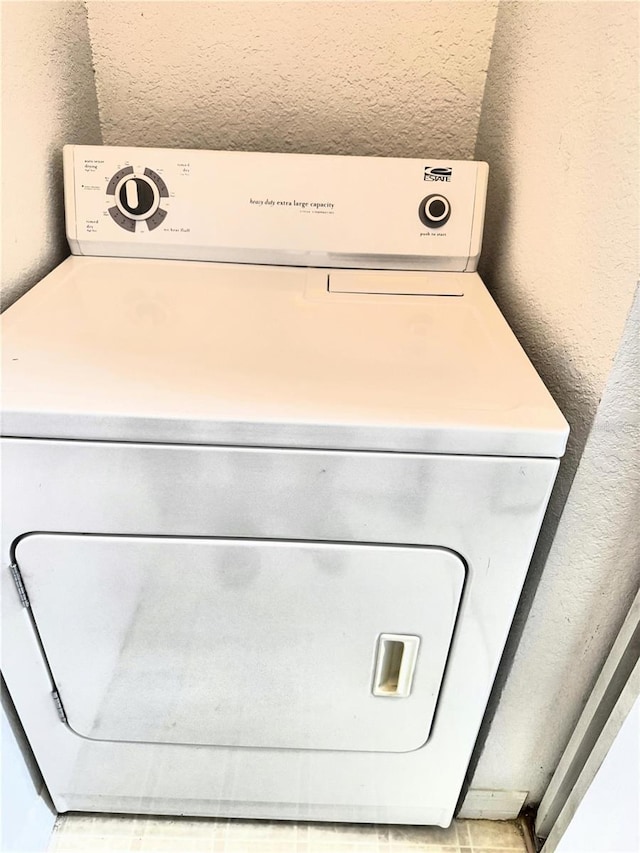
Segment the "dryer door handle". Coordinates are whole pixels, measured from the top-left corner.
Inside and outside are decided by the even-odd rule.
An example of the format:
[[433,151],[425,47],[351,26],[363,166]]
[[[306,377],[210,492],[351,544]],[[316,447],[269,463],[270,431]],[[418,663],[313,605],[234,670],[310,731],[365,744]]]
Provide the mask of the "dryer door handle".
[[373,687],[372,691],[374,696],[404,698],[409,696],[412,688],[420,642],[420,637],[413,635],[385,634],[379,636],[377,645],[375,670]]

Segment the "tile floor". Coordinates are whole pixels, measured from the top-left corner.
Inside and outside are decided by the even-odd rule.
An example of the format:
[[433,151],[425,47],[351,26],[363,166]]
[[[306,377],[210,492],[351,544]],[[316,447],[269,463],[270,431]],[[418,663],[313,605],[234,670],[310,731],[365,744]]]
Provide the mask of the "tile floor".
[[447,829],[432,827],[384,826],[224,820],[76,815],[71,814],[59,817],[49,848],[50,853],[92,853],[98,851],[160,853],[420,853],[527,853],[521,828],[517,822],[469,821],[457,820]]

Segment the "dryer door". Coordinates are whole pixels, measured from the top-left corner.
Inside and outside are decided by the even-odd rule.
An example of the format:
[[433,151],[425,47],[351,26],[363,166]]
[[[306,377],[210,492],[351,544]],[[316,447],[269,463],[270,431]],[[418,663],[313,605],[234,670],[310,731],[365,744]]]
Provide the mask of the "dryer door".
[[30,534],[19,541],[16,552],[37,629],[71,728],[82,736],[98,740],[332,750],[407,751],[419,748],[428,738],[451,641],[465,575],[465,566],[457,554],[438,548],[258,540],[46,534]]

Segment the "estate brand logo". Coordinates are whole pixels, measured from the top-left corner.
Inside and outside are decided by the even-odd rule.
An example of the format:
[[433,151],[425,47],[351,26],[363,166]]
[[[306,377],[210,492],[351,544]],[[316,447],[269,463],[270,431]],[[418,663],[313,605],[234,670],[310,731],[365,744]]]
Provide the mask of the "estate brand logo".
[[452,172],[452,167],[433,167],[425,166],[424,171],[424,181],[445,181],[449,182],[451,180]]

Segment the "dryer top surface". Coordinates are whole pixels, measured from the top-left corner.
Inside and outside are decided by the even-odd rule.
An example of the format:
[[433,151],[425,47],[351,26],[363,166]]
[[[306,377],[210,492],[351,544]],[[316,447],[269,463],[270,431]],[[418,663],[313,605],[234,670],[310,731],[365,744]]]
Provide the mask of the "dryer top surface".
[[409,295],[369,292],[361,271],[340,271],[341,291],[347,276],[354,275],[356,293],[328,291],[331,270],[158,260],[70,257],[3,315],[3,435],[20,437],[263,446],[556,457],[564,453],[568,426],[477,275],[473,273],[406,273],[409,294],[420,288],[417,276],[429,277],[428,292],[464,295]]

